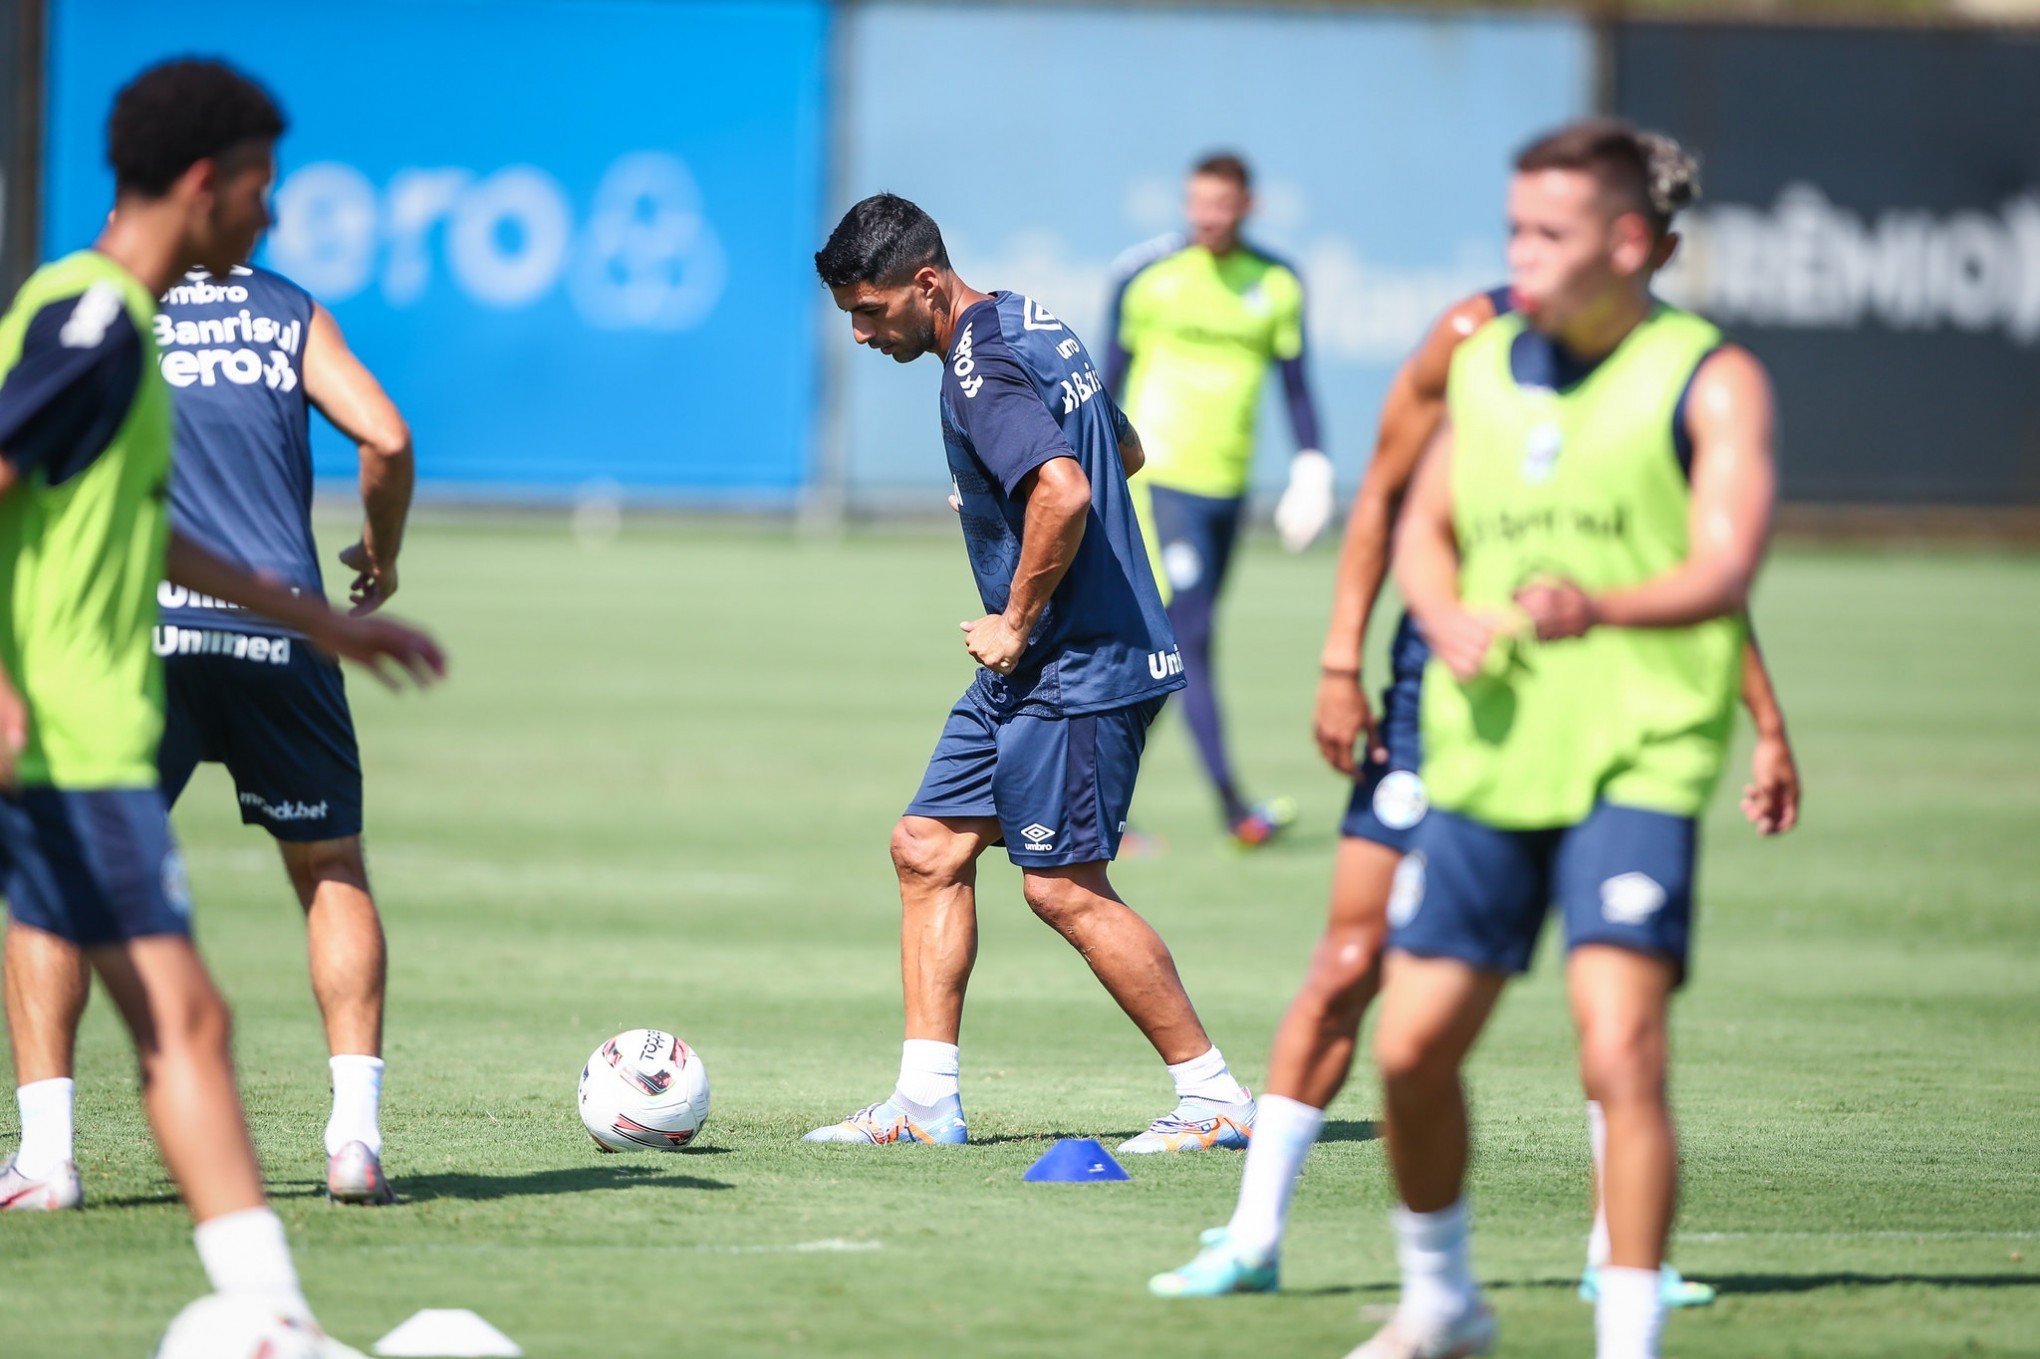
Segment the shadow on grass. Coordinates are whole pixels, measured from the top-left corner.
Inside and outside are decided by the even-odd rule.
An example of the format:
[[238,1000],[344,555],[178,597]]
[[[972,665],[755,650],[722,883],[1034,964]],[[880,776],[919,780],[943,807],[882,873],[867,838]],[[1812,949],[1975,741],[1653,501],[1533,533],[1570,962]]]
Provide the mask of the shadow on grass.
[[1089,1131],[1037,1132],[998,1134],[972,1138],[970,1145],[977,1146],[1036,1143],[1046,1146],[1058,1140],[1071,1139],[1090,1139],[1113,1145],[1133,1137],[1138,1130],[1103,1132],[1089,1129]]
[[675,1189],[718,1191],[734,1188],[727,1182],[672,1172],[664,1167],[625,1163],[613,1165],[602,1164],[540,1170],[507,1175],[461,1173],[411,1174],[395,1181],[402,1201],[427,1202],[437,1199],[481,1200],[580,1193],[585,1191],[650,1186]]
[[[399,1192],[399,1204],[445,1198],[475,1200],[574,1193],[592,1189],[625,1188],[641,1184],[654,1184],[677,1189],[724,1190],[735,1187],[723,1181],[672,1173],[677,1163],[620,1162],[550,1169],[498,1176],[470,1173],[412,1174],[398,1173],[391,1176]],[[181,1198],[173,1186],[166,1185],[159,1190],[116,1197],[93,1197],[90,1206],[114,1208],[180,1204]],[[326,1193],[325,1180],[270,1178],[266,1185],[272,1198],[324,1198]],[[734,1149],[722,1146],[701,1146],[673,1155],[690,1159],[701,1156],[728,1154]]]
[[1377,1140],[1381,1137],[1381,1129],[1378,1122],[1370,1120],[1334,1120],[1324,1122],[1317,1138],[1318,1142],[1341,1142],[1362,1143]]
[[1707,1274],[1702,1277],[1724,1295],[1794,1294],[1843,1287],[1878,1287],[1912,1285],[1970,1288],[2040,1288],[2040,1274],[1943,1274],[1905,1273],[1885,1274],[1842,1271],[1796,1275],[1778,1274],[1722,1275]]
[[[1796,1274],[1721,1275],[1703,1272],[1694,1278],[1712,1284],[1722,1296],[1809,1293],[1832,1288],[1851,1287],[1928,1286],[1958,1288],[1997,1288],[2040,1287],[2040,1274],[1883,1274],[1848,1272]],[[1282,1289],[1283,1294],[1296,1297],[1377,1296],[1392,1300],[1399,1292],[1399,1284],[1391,1279],[1377,1282],[1335,1285],[1304,1289]],[[1482,1279],[1483,1291],[1497,1292],[1549,1289],[1571,1291],[1579,1286],[1578,1276],[1506,1280]]]

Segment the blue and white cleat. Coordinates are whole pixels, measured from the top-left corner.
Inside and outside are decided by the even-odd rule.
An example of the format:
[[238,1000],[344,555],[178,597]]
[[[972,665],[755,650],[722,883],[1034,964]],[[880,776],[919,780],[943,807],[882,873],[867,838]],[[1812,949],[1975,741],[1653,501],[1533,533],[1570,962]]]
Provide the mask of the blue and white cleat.
[[814,1129],[802,1137],[803,1142],[866,1145],[962,1145],[968,1142],[967,1128],[960,1100],[953,1096],[933,1106],[921,1106],[905,1100],[896,1093],[887,1100],[865,1107],[838,1123]]
[[[1660,1270],[1660,1300],[1667,1309],[1703,1307],[1712,1304],[1717,1299],[1717,1291],[1712,1285],[1686,1279],[1668,1262],[1662,1264]],[[1598,1269],[1589,1265],[1583,1271],[1578,1289],[1578,1297],[1582,1302],[1593,1303],[1598,1300]]]
[[1161,1298],[1210,1298],[1236,1293],[1274,1292],[1279,1286],[1279,1260],[1272,1258],[1257,1264],[1243,1257],[1231,1243],[1227,1229],[1220,1227],[1207,1230],[1200,1235],[1200,1252],[1186,1265],[1150,1278],[1149,1293]]
[[18,1171],[15,1158],[11,1156],[0,1167],[0,1211],[59,1211],[80,1209],[83,1204],[82,1185],[78,1169],[74,1161],[62,1161],[45,1178],[33,1179]]
[[1119,1145],[1119,1154],[1150,1154],[1215,1149],[1244,1150],[1251,1137],[1257,1107],[1252,1097],[1235,1104],[1220,1104],[1198,1099],[1185,1100],[1138,1135]]

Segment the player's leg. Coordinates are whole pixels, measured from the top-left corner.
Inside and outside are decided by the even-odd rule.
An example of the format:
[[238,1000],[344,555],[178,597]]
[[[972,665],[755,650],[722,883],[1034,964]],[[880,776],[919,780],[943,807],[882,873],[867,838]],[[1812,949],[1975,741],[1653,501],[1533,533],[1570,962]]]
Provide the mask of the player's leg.
[[1348,1077],[1362,1018],[1378,988],[1387,901],[1400,851],[1353,836],[1344,836],[1336,855],[1330,919],[1314,950],[1306,978],[1279,1025],[1234,1211],[1226,1226],[1203,1233],[1200,1252],[1188,1264],[1150,1279],[1150,1291],[1164,1297],[1199,1297],[1272,1290],[1279,1282],[1279,1258],[1290,1201],[1307,1155],[1322,1127],[1324,1112]]
[[1391,1215],[1403,1280],[1397,1315],[1355,1355],[1365,1359],[1484,1353],[1493,1344],[1493,1319],[1480,1298],[1470,1263],[1470,1217],[1463,1187],[1471,1140],[1460,1070],[1509,976],[1527,968],[1549,896],[1549,836],[1501,830],[1435,809],[1418,825],[1411,853],[1400,868],[1389,915],[1391,933],[1373,1047],[1382,1082],[1387,1150],[1400,1204]]
[[892,832],[890,847],[901,899],[901,961],[905,1033],[899,1074],[892,1094],[836,1123],[812,1130],[803,1140],[873,1145],[965,1143],[967,1131],[960,1098],[960,1027],[964,1000],[977,949],[976,860],[986,847],[999,841],[1001,829],[994,815],[992,773],[996,760],[996,723],[966,697],[950,712],[919,790]]
[[0,1207],[17,1211],[82,1207],[82,1188],[74,1158],[74,1049],[77,1030],[89,996],[89,970],[79,947],[56,934],[15,919],[6,928],[4,947],[5,1009],[16,1075],[22,1139],[14,1155],[0,1166]]
[[15,919],[78,944],[105,986],[133,1038],[140,1065],[144,1105],[167,1168],[195,1219],[198,1250],[216,1291],[256,1295],[296,1316],[309,1317],[280,1223],[267,1205],[234,1080],[227,1009],[189,938],[189,903],[163,802],[156,788],[63,792],[43,787],[6,800],[0,823],[5,892]]
[[1178,1095],[1176,1109],[1120,1148],[1136,1153],[1243,1146],[1251,1132],[1254,1104],[1207,1035],[1182,985],[1169,950],[1151,926],[1121,899],[1108,880],[1107,865],[1118,851],[1148,731],[1162,704],[1158,699],[1119,709],[1064,718],[1017,716],[1000,725],[993,792],[1009,856],[1023,871],[1023,892],[1032,910],[1081,952],[1099,980],[1162,1056]]
[[1158,541],[1158,555],[1168,588],[1166,608],[1184,665],[1185,686],[1176,699],[1201,764],[1219,800],[1222,817],[1229,828],[1244,822],[1251,812],[1238,789],[1227,752],[1215,686],[1213,638],[1218,594],[1230,553],[1232,535],[1226,526],[1237,518],[1236,502],[1217,500],[1156,486],[1149,489]]
[[1692,873],[1698,844],[1695,824],[1687,818],[1603,804],[1562,838],[1553,870],[1569,936],[1568,985],[1579,1036],[1584,1093],[1600,1108],[1606,1139],[1601,1171],[1602,1205],[1607,1218],[1608,1258],[1594,1277],[1601,1353],[1609,1359],[1655,1356],[1667,1297],[1667,1279],[1661,1268],[1676,1201],[1677,1151],[1667,1091],[1669,1001],[1684,973],[1691,923]]
[[281,840],[278,845],[287,874],[306,917],[310,978],[327,1037],[332,1104],[324,1134],[330,1198],[347,1203],[384,1204],[395,1202],[396,1192],[381,1167],[383,1144],[379,1118],[384,1069],[381,1047],[387,971],[385,937],[369,883],[359,835],[307,841]]

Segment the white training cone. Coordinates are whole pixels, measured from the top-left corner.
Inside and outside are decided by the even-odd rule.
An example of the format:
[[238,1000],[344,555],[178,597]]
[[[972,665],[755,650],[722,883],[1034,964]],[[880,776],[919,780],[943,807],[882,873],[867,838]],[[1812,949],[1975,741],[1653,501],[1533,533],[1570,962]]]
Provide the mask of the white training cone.
[[466,1309],[422,1309],[382,1338],[374,1347],[375,1355],[441,1359],[502,1356],[508,1359],[521,1359],[522,1349],[478,1314]]

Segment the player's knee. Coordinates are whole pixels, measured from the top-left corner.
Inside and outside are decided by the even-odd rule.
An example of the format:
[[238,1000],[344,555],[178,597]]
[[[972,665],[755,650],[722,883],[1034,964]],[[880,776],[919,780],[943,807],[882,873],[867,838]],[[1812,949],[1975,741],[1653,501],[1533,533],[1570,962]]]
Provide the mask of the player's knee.
[[359,836],[336,839],[286,844],[284,858],[294,885],[307,907],[322,883],[337,882],[366,892],[369,885]]
[[1651,1019],[1595,1021],[1585,1026],[1581,1035],[1580,1064],[1582,1083],[1588,1096],[1603,1103],[1663,1100],[1665,1084],[1666,1046],[1663,1026]]
[[953,881],[969,864],[971,858],[966,838],[903,818],[895,827],[891,837],[890,852],[896,872],[901,879],[934,883]]
[[1326,931],[1315,951],[1303,991],[1329,1012],[1343,1012],[1366,1004],[1378,989],[1381,957],[1386,931],[1381,925],[1338,927]]
[[1082,922],[1101,899],[1093,892],[1069,878],[1057,875],[1030,873],[1023,876],[1023,896],[1030,908],[1043,921],[1066,935],[1079,928]]
[[1393,1092],[1401,1091],[1412,1092],[1454,1076],[1454,1068],[1446,1046],[1439,1036],[1414,1029],[1400,1029],[1384,1025],[1375,1035],[1374,1056],[1383,1084]]
[[225,1054],[230,1050],[232,1035],[232,1017],[226,1001],[215,987],[207,984],[191,987],[170,998],[158,1000],[151,1005],[151,1031],[146,1042],[141,1044],[146,1069],[149,1058],[166,1055]]

